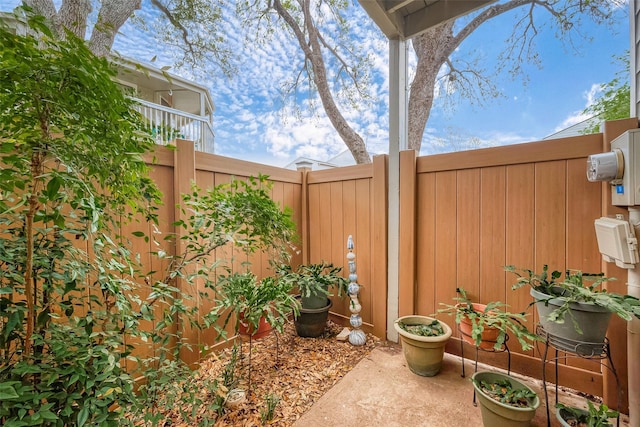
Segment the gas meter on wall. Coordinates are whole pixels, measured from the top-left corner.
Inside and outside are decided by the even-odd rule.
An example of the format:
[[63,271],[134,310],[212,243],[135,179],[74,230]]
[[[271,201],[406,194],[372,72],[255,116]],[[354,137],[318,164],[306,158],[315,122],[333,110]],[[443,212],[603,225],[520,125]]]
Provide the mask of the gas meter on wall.
[[590,155],[587,160],[587,177],[589,181],[608,181],[612,186],[612,204],[619,206],[631,206],[640,205],[640,174],[637,170],[640,166],[640,129],[634,129],[626,132],[611,142],[612,152]]

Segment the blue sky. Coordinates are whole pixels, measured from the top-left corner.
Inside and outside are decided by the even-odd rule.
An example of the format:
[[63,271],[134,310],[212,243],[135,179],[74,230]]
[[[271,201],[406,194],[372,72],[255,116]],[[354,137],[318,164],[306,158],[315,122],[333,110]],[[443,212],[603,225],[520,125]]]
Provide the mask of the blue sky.
[[[505,95],[479,106],[464,100],[457,102],[453,110],[444,107],[444,94],[436,100],[426,131],[421,154],[458,150],[462,147],[446,142],[452,139],[467,140],[473,137],[479,147],[534,141],[584,119],[580,113],[591,101],[598,85],[610,81],[620,66],[612,61],[612,55],[623,55],[629,48],[628,5],[618,11],[620,24],[614,34],[611,29],[591,24],[581,30],[593,37],[593,43],[580,43],[573,48],[564,45],[550,32],[541,31],[537,44],[543,67],[527,66],[528,82],[502,74],[495,80]],[[217,154],[258,162],[282,166],[301,156],[325,160],[344,151],[346,147],[323,114],[315,114],[303,103],[298,117],[285,107],[279,91],[281,82],[298,71],[299,48],[293,41],[278,39],[267,45],[246,47],[238,31],[244,27],[230,18],[222,28],[235,47],[240,73],[229,80],[211,66],[196,70],[171,68],[172,73],[195,79],[208,86],[217,110],[214,115]],[[358,47],[372,55],[374,67],[372,72],[373,84],[369,90],[373,102],[360,110],[344,109],[346,118],[364,139],[371,153],[387,152],[388,106],[388,46],[385,38],[357,3],[349,10],[357,25],[353,35],[359,39]],[[508,13],[484,24],[465,41],[456,54],[463,55],[478,53],[484,60],[483,67],[490,70],[513,25],[514,13]],[[158,44],[149,34],[127,22],[116,39],[114,48],[120,53],[146,63],[156,56],[155,66],[173,65],[174,57],[170,48]],[[148,0],[143,0],[140,15],[152,23],[153,17]],[[0,0],[0,10],[9,11],[19,3],[14,0]]]

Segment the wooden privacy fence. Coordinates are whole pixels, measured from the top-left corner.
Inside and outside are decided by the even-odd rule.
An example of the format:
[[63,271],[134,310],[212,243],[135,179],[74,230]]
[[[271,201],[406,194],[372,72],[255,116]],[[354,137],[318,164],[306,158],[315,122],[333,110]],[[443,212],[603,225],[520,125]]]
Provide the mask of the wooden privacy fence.
[[[181,201],[181,194],[191,191],[192,181],[203,190],[234,179],[243,179],[261,174],[268,175],[273,184],[272,197],[278,204],[292,208],[294,221],[298,224],[299,248],[293,253],[292,266],[325,260],[342,267],[347,276],[346,244],[348,235],[354,236],[356,246],[358,281],[364,285],[359,296],[363,306],[361,314],[365,329],[381,337],[385,336],[386,297],[386,156],[380,157],[372,164],[315,172],[305,169],[295,171],[194,151],[193,142],[178,140],[174,151],[160,145],[148,159],[152,169],[151,175],[164,195],[164,204],[158,213],[160,233],[175,234],[179,237],[183,230],[172,225],[180,219],[181,211],[175,205]],[[197,349],[205,346],[212,347],[225,344],[215,342],[215,332],[212,328],[206,331],[188,330],[184,338],[195,351],[182,350],[181,357],[188,363],[198,362]],[[253,272],[262,277],[271,274],[266,256],[259,254],[248,259],[226,248],[218,251],[213,258],[234,259],[232,264],[239,267],[242,262],[249,261]],[[151,271],[161,271],[163,266],[152,265],[156,260],[148,254],[159,249],[137,241],[134,250],[142,255],[143,264]],[[349,323],[348,299],[334,296],[333,316],[336,320]],[[194,304],[199,305],[201,316],[212,309],[211,303],[200,297],[200,291],[206,291],[202,285],[187,290],[187,283],[177,283],[195,297]],[[176,249],[165,243],[163,250],[170,254],[176,253]],[[133,224],[128,232],[140,231],[140,224]],[[214,262],[216,259],[208,259],[203,262]]]
[[[326,261],[346,268],[346,239],[353,234],[354,240],[364,329],[382,338],[387,336],[387,272],[389,263],[399,263],[398,314],[431,314],[437,312],[440,303],[452,303],[458,287],[463,287],[474,301],[485,303],[498,300],[508,303],[512,312],[526,310],[530,313],[528,325],[532,330],[537,321],[527,289],[511,290],[516,277],[504,271],[503,266],[510,264],[539,271],[544,264],[561,271],[568,268],[592,272],[604,271],[608,276],[626,278],[625,272],[602,262],[598,251],[593,222],[598,217],[626,211],[611,206],[608,185],[586,181],[586,156],[608,149],[609,142],[625,130],[637,126],[633,120],[606,123],[604,134],[593,135],[417,158],[412,150],[400,153],[400,247],[398,257],[387,255],[388,156],[375,156],[372,164],[317,171],[305,169],[293,171],[194,151],[192,142],[178,141],[175,152],[158,146],[152,176],[165,195],[165,203],[159,216],[161,232],[172,233],[174,220],[179,219],[180,211],[174,207],[180,194],[190,190],[192,179],[202,189],[228,181],[233,177],[244,178],[266,173],[274,183],[273,197],[277,202],[292,209],[301,239],[299,251],[294,256],[292,264]],[[615,380],[594,361],[567,359],[560,362],[558,382],[573,388],[605,397],[607,402],[615,405],[617,398]],[[609,334],[614,362],[626,397],[626,331],[623,323],[614,318]],[[512,370],[540,378],[542,371],[539,350],[522,351],[516,340],[511,340]],[[348,299],[333,298],[332,318],[348,325]],[[194,344],[214,346],[214,331],[188,331],[188,340]],[[506,354],[480,352],[480,360],[498,366],[506,367]],[[258,255],[251,259],[252,270],[260,275],[269,274],[267,260]],[[460,354],[460,342],[457,333],[446,349],[453,354]],[[609,285],[616,292],[625,293],[624,279]],[[196,361],[199,355],[185,352],[182,356],[188,362]],[[203,313],[211,308],[205,301],[196,301]],[[549,364],[547,378],[555,382],[553,365]],[[442,320],[455,327],[452,317],[442,316]],[[137,248],[139,253],[149,252],[151,248]],[[223,251],[215,256],[230,256]]]
[[[452,303],[458,287],[463,287],[475,302],[501,301],[507,303],[511,312],[527,311],[530,315],[527,326],[533,331],[538,320],[527,288],[511,289],[516,280],[514,275],[505,272],[502,266],[511,265],[540,271],[545,263],[556,270],[577,269],[588,272],[605,272],[608,276],[622,279],[608,286],[613,291],[626,294],[626,272],[602,261],[595,236],[594,220],[600,216],[625,212],[610,205],[609,185],[588,182],[586,178],[586,156],[609,149],[609,142],[630,127],[638,126],[634,120],[607,123],[605,134],[592,135],[418,158],[411,152],[401,152],[400,242],[399,267],[400,274],[399,315],[414,313],[429,314],[436,312],[441,302]],[[605,397],[608,404],[617,406],[617,389],[614,376],[597,362],[565,357],[561,361],[557,380],[551,364],[547,364],[547,378],[573,388]],[[626,328],[624,322],[614,318],[609,333],[614,364],[621,380],[624,408],[626,408],[627,372]],[[512,370],[540,378],[542,371],[540,355],[545,345],[539,344],[536,350],[524,351],[512,339]],[[480,361],[507,368],[507,355],[480,351]],[[440,317],[454,328],[456,338],[448,342],[447,351],[456,354],[461,352],[459,336],[452,317]],[[467,356],[476,354],[467,350]]]

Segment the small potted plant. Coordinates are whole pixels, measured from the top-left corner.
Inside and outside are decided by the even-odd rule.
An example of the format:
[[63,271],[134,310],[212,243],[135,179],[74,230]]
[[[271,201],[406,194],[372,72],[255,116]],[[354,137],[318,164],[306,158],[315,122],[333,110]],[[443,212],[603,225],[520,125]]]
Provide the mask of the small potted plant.
[[446,324],[432,317],[417,315],[399,317],[394,323],[394,327],[400,338],[404,356],[408,366],[411,371],[418,375],[425,376],[434,376],[440,371],[444,355],[444,348],[452,333],[451,328]]
[[325,261],[319,263],[307,264],[302,264],[293,272],[289,266],[282,267],[281,271],[288,282],[292,282],[298,289],[301,296],[301,300],[302,308],[309,309],[315,309],[327,306],[327,298],[331,296],[330,288],[336,288],[339,296],[347,292],[347,287],[350,281],[341,275],[342,268],[334,265]]
[[330,288],[336,288],[338,296],[346,294],[349,281],[339,273],[343,269],[323,260],[321,263],[307,264],[300,265],[294,272],[288,265],[281,267],[279,272],[282,276],[282,280],[299,289],[301,306],[299,312],[295,317],[295,325],[297,334],[302,337],[319,337],[324,331],[332,301],[328,298],[332,295]]
[[220,336],[224,335],[224,329],[235,314],[236,323],[234,330],[238,333],[249,335],[253,338],[259,338],[266,335],[273,328],[282,333],[284,329],[284,325],[291,313],[297,313],[299,309],[299,303],[291,292],[292,288],[291,284],[276,277],[266,277],[258,282],[257,276],[250,272],[234,273],[219,277],[216,301],[216,306],[208,316],[208,324],[220,325],[216,321],[222,317],[224,321],[222,326],[217,326]]
[[556,416],[563,427],[601,427],[612,426],[608,419],[618,417],[619,413],[615,410],[611,410],[604,404],[596,406],[591,401],[587,401],[588,405],[588,409],[584,410],[564,405],[560,403],[556,403]]
[[481,371],[473,375],[472,380],[481,408],[482,419],[484,427],[528,427],[535,414],[536,410],[540,404],[540,400],[536,393],[528,386],[512,377],[501,373]]
[[514,336],[520,344],[523,350],[528,350],[532,348],[532,343],[540,338],[528,330],[524,323],[526,319],[526,313],[512,313],[504,310],[507,305],[501,302],[491,302],[487,304],[473,303],[468,297],[466,291],[462,288],[456,288],[460,296],[455,298],[456,304],[439,303],[444,307],[436,313],[455,315],[455,321],[458,325],[463,340],[484,349],[501,350],[509,333]]
[[[534,303],[539,315],[541,325],[547,333],[572,341],[578,341],[594,343],[603,343],[610,318],[613,313],[628,321],[634,316],[640,318],[640,300],[632,296],[608,292],[600,287],[604,282],[615,279],[606,277],[602,274],[590,274],[575,270],[567,270],[563,280],[559,271],[548,272],[548,266],[544,265],[541,273],[536,273],[532,270],[524,269],[518,269],[513,266],[506,266],[505,270],[514,273],[518,278],[513,290],[525,285],[531,286],[530,293],[534,298]],[[572,323],[565,321],[568,316]]]

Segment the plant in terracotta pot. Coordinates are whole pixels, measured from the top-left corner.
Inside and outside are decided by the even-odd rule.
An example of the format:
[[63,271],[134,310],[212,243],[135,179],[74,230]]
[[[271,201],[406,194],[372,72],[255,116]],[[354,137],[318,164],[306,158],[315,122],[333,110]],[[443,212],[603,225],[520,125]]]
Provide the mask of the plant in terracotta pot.
[[411,371],[418,375],[425,376],[434,376],[440,371],[444,355],[444,348],[452,333],[451,328],[446,324],[432,317],[417,315],[411,315],[398,318],[394,323],[394,327],[400,338],[404,356],[408,366]]
[[587,401],[589,409],[585,410],[568,406],[558,403],[556,405],[557,410],[556,415],[562,426],[569,427],[601,427],[612,426],[608,419],[618,417],[619,413],[615,410],[611,410],[604,404],[596,406],[591,401]]
[[524,323],[526,319],[526,313],[512,313],[503,309],[508,306],[501,302],[490,302],[486,304],[474,303],[468,298],[466,291],[462,288],[456,288],[460,296],[455,298],[456,304],[439,303],[443,308],[436,313],[455,315],[455,321],[459,326],[463,340],[484,349],[490,349],[501,350],[509,333],[518,340],[523,350],[528,350],[532,348],[532,343],[540,338],[528,330]]
[[[266,335],[273,328],[282,333],[286,322],[291,313],[298,313],[299,303],[291,292],[292,288],[291,284],[275,277],[266,277],[259,281],[256,275],[250,272],[243,273],[233,273],[226,276],[220,276],[218,283],[218,293],[216,299],[216,307],[208,314],[208,322],[216,327],[220,336],[224,336],[224,330],[231,318],[235,317],[235,331],[256,338]],[[221,327],[217,320],[224,319]]]
[[299,289],[301,308],[294,321],[297,334],[302,337],[317,337],[323,334],[332,302],[329,298],[332,294],[330,288],[337,288],[337,295],[341,296],[347,293],[348,280],[340,274],[343,268],[334,266],[330,263],[324,261],[320,263],[308,264],[302,264],[294,271],[287,265],[280,267],[279,273],[284,281]]
[[[563,279],[559,271],[550,272],[545,264],[540,273],[536,273],[532,270],[524,269],[518,269],[513,266],[506,266],[505,270],[517,275],[517,283],[513,285],[513,290],[528,284],[539,316],[541,325],[547,333],[569,340],[597,343],[603,342],[611,315],[614,313],[623,319],[629,321],[635,316],[640,319],[640,300],[632,296],[613,293],[600,288],[604,282],[616,279],[606,277],[602,274],[594,274],[586,273],[576,270],[567,270]],[[571,323],[565,322],[568,317]]]
[[473,385],[480,403],[483,422],[484,427],[528,427],[535,414],[536,409],[540,406],[540,400],[536,393],[528,386],[512,377],[501,373],[480,371],[474,374],[472,378]]

